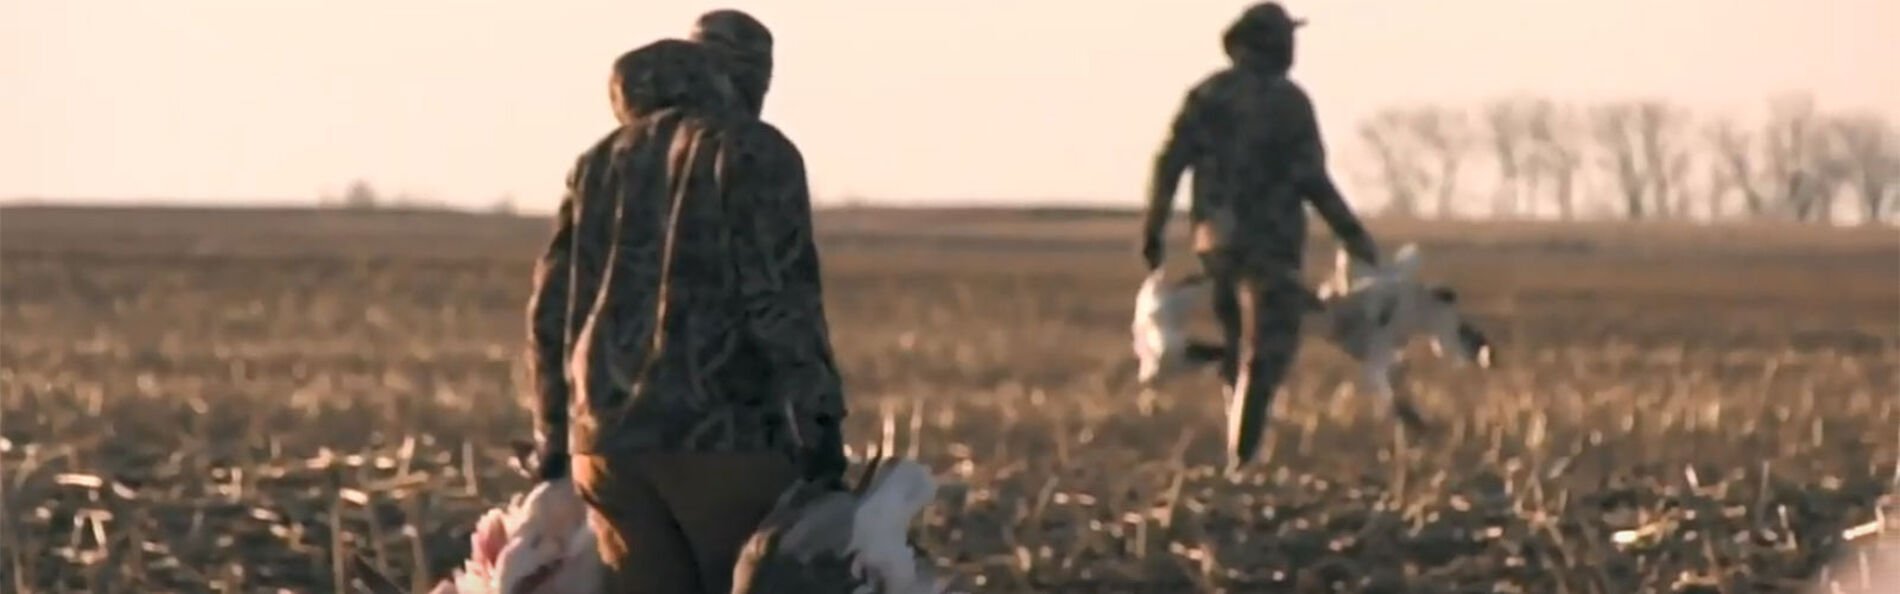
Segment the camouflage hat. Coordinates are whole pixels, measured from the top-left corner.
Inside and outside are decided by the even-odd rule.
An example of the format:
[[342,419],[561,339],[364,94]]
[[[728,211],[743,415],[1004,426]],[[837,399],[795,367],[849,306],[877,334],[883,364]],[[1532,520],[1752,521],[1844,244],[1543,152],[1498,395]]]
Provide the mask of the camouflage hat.
[[662,39],[637,48],[622,55],[614,63],[610,89],[616,114],[624,124],[649,112],[676,107],[716,110],[735,108],[739,105],[737,93],[720,61],[703,45],[679,39]]

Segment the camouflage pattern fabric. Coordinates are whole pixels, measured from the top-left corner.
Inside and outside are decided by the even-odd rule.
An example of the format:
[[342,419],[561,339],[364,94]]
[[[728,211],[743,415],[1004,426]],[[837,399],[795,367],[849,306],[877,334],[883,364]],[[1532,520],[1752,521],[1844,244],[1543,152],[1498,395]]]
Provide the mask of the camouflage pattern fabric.
[[1231,394],[1240,401],[1231,408],[1230,453],[1235,464],[1251,461],[1263,434],[1271,398],[1294,357],[1307,292],[1297,283],[1307,236],[1305,206],[1310,203],[1352,254],[1377,263],[1377,248],[1332,181],[1325,167],[1325,150],[1311,101],[1301,87],[1286,76],[1293,59],[1293,31],[1303,23],[1289,17],[1280,5],[1269,2],[1250,6],[1223,36],[1223,46],[1233,63],[1192,87],[1178,111],[1155,161],[1143,236],[1150,268],[1159,266],[1161,240],[1181,176],[1190,168],[1194,171],[1189,212],[1193,246],[1216,283],[1216,307],[1230,348],[1221,366]]
[[779,130],[750,116],[712,53],[698,43],[667,39],[631,52],[617,63],[613,97],[624,126],[583,155],[572,174],[554,238],[538,264],[529,318],[537,398],[537,434],[542,443],[580,453],[619,451],[781,451],[796,455],[816,431],[834,431],[845,410],[829,341],[802,154]]

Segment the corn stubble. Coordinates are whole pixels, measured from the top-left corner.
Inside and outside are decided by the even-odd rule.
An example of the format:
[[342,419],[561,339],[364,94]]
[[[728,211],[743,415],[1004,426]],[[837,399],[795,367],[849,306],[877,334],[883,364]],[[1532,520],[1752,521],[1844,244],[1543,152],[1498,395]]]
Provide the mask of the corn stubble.
[[[1893,268],[1890,233],[1748,232],[1746,245],[1715,231],[1373,225],[1385,240],[1416,239],[1437,255],[1427,273],[1458,287],[1469,311],[1496,341],[1501,367],[1487,374],[1420,359],[1412,374],[1425,413],[1443,427],[1430,437],[1403,436],[1382,405],[1354,397],[1346,360],[1312,340],[1279,400],[1261,463],[1233,476],[1220,473],[1220,394],[1211,373],[1184,379],[1141,401],[1124,333],[1139,269],[1129,245],[1132,218],[955,212],[926,215],[872,211],[826,215],[822,222],[835,342],[852,393],[854,453],[903,451],[938,471],[942,489],[917,526],[919,543],[976,592],[1677,592],[1872,591],[1870,544],[1900,532],[1900,270]],[[530,256],[547,228],[538,220],[444,214],[112,212],[11,208],[0,220],[0,590],[12,592],[422,591],[467,555],[469,529],[481,512],[527,486],[509,467],[510,441],[524,437],[520,320]]]

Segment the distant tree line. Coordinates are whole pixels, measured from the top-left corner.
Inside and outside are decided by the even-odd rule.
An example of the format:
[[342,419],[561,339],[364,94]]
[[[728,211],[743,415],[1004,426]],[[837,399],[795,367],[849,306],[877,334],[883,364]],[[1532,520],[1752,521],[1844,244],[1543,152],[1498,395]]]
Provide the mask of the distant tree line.
[[[382,196],[368,181],[359,179],[351,182],[341,196],[321,196],[318,200],[319,207],[326,208],[365,211],[436,211],[459,210],[444,202],[401,194],[391,197]],[[516,205],[513,196],[502,196],[488,206],[485,212],[498,215],[516,215]]]
[[1632,100],[1596,105],[1578,105],[1531,97],[1500,98],[1470,109],[1427,106],[1388,109],[1365,119],[1356,131],[1368,154],[1368,177],[1385,198],[1385,215],[1404,217],[1479,215],[1494,218],[1617,218],[1631,220],[1691,220],[1776,219],[1821,224],[1894,222],[1900,218],[1900,137],[1891,121],[1876,113],[1823,113],[1806,94],[1772,98],[1764,117],[1751,123],[1723,116],[1701,117],[1680,106],[1661,100]]
[[[1883,114],[1821,111],[1807,94],[1789,94],[1768,100],[1765,115],[1752,122],[1726,115],[1699,115],[1666,100],[1636,99],[1587,106],[1536,97],[1506,97],[1467,107],[1415,106],[1385,109],[1362,121],[1355,132],[1366,153],[1364,177],[1385,200],[1382,215],[1414,218],[1476,216],[1492,218],[1671,220],[1779,220],[1821,224],[1891,224],[1900,222],[1900,132]],[[320,198],[321,207],[360,210],[448,210],[440,201],[380,194],[366,181],[356,180],[340,195]],[[485,209],[494,214],[513,214],[514,198],[503,196]]]

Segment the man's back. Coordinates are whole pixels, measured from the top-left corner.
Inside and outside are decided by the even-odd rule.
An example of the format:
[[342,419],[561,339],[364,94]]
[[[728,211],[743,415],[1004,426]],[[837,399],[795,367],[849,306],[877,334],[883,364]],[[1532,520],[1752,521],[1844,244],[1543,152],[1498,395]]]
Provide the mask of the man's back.
[[[658,114],[625,129],[617,141],[608,185],[618,205],[612,253],[595,303],[585,305],[589,322],[576,339],[573,376],[584,413],[574,421],[577,447],[599,450],[755,451],[793,449],[792,407],[807,408],[783,390],[773,340],[812,344],[809,364],[824,366],[823,375],[835,378],[820,325],[803,325],[786,333],[821,331],[815,336],[761,337],[759,315],[822,316],[816,307],[786,313],[763,302],[812,299],[803,295],[762,295],[760,275],[783,276],[787,266],[807,267],[794,276],[816,276],[816,253],[809,251],[809,212],[779,212],[776,204],[756,204],[748,185],[766,185],[802,195],[803,167],[798,151],[768,124],[747,118],[719,119],[674,112]],[[797,238],[793,245],[760,245],[765,240]],[[741,168],[733,162],[741,157],[754,160]]]
[[1310,99],[1286,76],[1294,61],[1294,31],[1304,23],[1273,1],[1252,5],[1222,34],[1222,44],[1233,65],[1196,84],[1176,113],[1155,163],[1142,239],[1143,260],[1151,273],[1164,265],[1163,235],[1181,175],[1193,169],[1191,223],[1195,250],[1213,283],[1216,310],[1227,348],[1222,351],[1221,374],[1230,396],[1228,437],[1232,464],[1251,461],[1262,440],[1273,394],[1297,352],[1300,316],[1310,296],[1297,279],[1307,232],[1303,203],[1310,202],[1351,252],[1368,262],[1378,262],[1376,247],[1329,178],[1325,166],[1325,151]]
[[629,52],[616,61],[611,88],[620,127],[576,162],[554,234],[536,267],[529,314],[541,478],[556,479],[571,465],[575,488],[589,506],[610,591],[726,591],[738,549],[784,488],[802,474],[820,479],[840,474],[845,463],[838,422],[845,414],[827,337],[802,159],[790,141],[749,113],[716,56],[699,43],[664,39]]
[[1303,153],[1319,142],[1312,123],[1312,107],[1301,87],[1282,75],[1251,71],[1236,66],[1211,75],[1191,91],[1187,111],[1174,132],[1194,145],[1187,162],[1193,170],[1191,214],[1197,248],[1214,249],[1264,250],[1279,255],[1293,256],[1306,235],[1300,178]]

